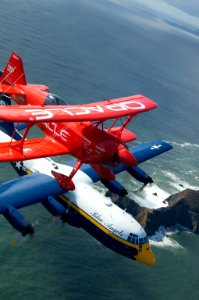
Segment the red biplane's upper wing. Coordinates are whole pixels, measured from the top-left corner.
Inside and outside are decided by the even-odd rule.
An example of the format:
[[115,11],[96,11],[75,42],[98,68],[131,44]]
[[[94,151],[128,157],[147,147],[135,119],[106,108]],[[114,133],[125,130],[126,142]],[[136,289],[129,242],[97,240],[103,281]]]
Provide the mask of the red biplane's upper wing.
[[0,106],[0,120],[14,122],[53,122],[68,121],[72,122],[91,121],[97,121],[117,118],[129,115],[133,116],[143,112],[151,110],[157,107],[157,104],[152,100],[141,95],[132,96],[120,98],[87,104],[56,106],[37,106],[33,105],[27,106],[22,105],[16,106]]

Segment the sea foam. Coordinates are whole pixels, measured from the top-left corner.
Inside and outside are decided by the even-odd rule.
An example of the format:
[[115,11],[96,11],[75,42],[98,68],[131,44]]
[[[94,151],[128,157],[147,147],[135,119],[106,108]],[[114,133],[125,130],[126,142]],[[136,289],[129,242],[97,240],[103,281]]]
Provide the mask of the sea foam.
[[175,174],[168,171],[164,171],[165,176],[169,178],[169,185],[173,187],[174,189],[175,187],[176,192],[178,192],[182,191],[186,189],[189,189],[198,190],[198,187],[194,185],[189,184],[187,181],[180,179],[181,178],[175,175]]
[[199,149],[199,144],[193,144],[186,142],[182,143],[172,142],[167,142],[175,146],[182,148],[188,148],[192,150],[195,149]]
[[141,206],[144,207],[152,209],[157,209],[162,207],[166,207],[168,206],[168,202],[166,200],[170,195],[170,194],[160,188],[155,184],[150,184],[152,185],[148,185],[141,191],[139,191],[139,194],[138,194],[134,192],[130,193],[130,198],[132,197],[135,202]]
[[155,234],[149,237],[150,244],[157,247],[172,248],[179,248],[183,249],[183,247],[175,240],[171,237],[173,235],[178,232],[178,231],[177,227],[172,228],[165,228],[164,226],[160,226],[158,230],[158,231],[155,232]]

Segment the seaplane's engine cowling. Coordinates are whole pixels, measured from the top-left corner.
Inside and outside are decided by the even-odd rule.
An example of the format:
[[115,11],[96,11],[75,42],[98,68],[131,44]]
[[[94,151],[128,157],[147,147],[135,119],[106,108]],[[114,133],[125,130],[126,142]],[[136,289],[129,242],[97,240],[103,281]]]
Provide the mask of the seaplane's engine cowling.
[[28,234],[33,234],[34,232],[34,230],[31,224],[27,222],[27,221],[23,215],[11,205],[9,205],[5,213],[3,214],[4,216],[10,224],[24,236]]
[[48,199],[42,202],[43,206],[54,216],[56,217],[60,217],[65,214],[66,214],[66,210],[54,197],[50,196],[49,195]]

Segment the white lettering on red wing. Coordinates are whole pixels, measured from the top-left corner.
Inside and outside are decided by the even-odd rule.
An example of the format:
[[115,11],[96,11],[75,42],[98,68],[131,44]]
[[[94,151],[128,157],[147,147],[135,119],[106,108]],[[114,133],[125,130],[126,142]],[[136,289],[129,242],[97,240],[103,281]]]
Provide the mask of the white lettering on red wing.
[[61,110],[71,116],[74,116],[76,114],[75,111],[76,110],[80,109],[79,108],[77,105],[76,107],[74,106],[70,107],[69,107],[61,109]]
[[33,114],[31,115],[36,117],[34,118],[37,120],[44,120],[49,119],[53,117],[53,113],[48,110],[31,109],[26,109],[25,112]]
[[121,111],[128,110],[125,106],[121,105],[124,103],[119,103],[115,104],[107,105],[106,108],[112,111]]
[[128,109],[132,109],[134,110],[141,109],[145,109],[146,106],[142,103],[134,100],[130,101],[127,101],[122,103],[122,105]]
[[127,101],[119,103],[111,104],[104,106],[104,107],[99,105],[93,106],[85,106],[87,107],[81,106],[69,106],[65,108],[61,108],[43,109],[45,110],[39,109],[28,109],[24,111],[30,113],[35,117],[36,120],[44,120],[53,118],[54,115],[53,110],[57,116],[62,112],[70,116],[81,115],[87,115],[91,114],[96,111],[97,112],[104,113],[106,108],[106,110],[108,110],[117,112],[121,111],[134,110],[142,110],[146,108],[146,106],[142,103],[137,101],[131,100],[133,101]]
[[92,112],[92,111],[97,112],[104,113],[104,110],[102,106],[98,105],[94,106],[91,106],[87,108]]
[[82,107],[78,107],[78,108],[80,111],[79,112],[75,112],[75,115],[79,115],[90,114],[89,108],[88,110],[86,107],[80,106]]

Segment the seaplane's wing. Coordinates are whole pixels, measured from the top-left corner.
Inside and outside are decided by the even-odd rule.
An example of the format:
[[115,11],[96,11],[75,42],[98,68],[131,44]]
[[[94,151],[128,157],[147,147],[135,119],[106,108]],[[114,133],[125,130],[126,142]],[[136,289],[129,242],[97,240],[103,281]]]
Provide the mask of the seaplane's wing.
[[157,104],[152,100],[141,95],[136,95],[132,96],[120,98],[87,104],[58,106],[34,106],[36,105],[25,106],[21,105],[17,106],[0,106],[0,120],[4,121],[13,122],[31,122],[35,123],[40,122],[54,122],[67,121],[71,122],[86,121],[97,121],[118,118],[129,115],[133,116],[143,112],[151,110],[157,107]]
[[32,174],[21,177],[1,184],[0,187],[1,198],[0,201],[0,212],[15,229],[22,233],[23,236],[34,233],[34,228],[23,215],[18,209],[41,202],[47,210],[56,216],[64,216],[67,210],[57,201],[52,197],[61,194],[64,192],[58,183],[54,178],[44,174],[36,172]]

